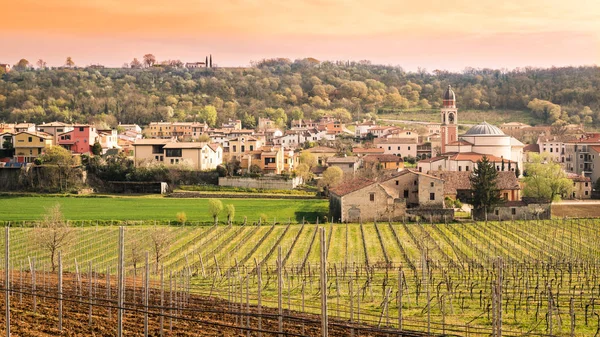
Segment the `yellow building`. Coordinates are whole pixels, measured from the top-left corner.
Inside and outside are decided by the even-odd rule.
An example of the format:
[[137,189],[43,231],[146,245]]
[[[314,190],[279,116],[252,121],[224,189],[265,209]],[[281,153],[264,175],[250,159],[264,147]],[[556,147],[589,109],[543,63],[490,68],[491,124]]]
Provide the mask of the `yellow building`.
[[44,148],[49,147],[53,145],[53,137],[47,133],[39,132],[20,132],[15,135],[13,144],[15,151],[14,160],[20,163],[27,163],[31,162],[43,152]]
[[284,171],[285,167],[284,159],[285,157],[283,149],[277,146],[272,147],[263,147],[257,150],[244,154],[240,161],[240,167],[244,170],[250,170],[253,164],[259,167],[263,174],[280,174]]
[[241,136],[229,140],[229,146],[228,159],[232,159],[234,158],[239,160],[243,155],[259,150],[264,144],[261,140],[256,138],[252,136]]
[[149,138],[153,138],[166,139],[174,137],[174,128],[171,122],[151,122],[144,130],[143,134]]

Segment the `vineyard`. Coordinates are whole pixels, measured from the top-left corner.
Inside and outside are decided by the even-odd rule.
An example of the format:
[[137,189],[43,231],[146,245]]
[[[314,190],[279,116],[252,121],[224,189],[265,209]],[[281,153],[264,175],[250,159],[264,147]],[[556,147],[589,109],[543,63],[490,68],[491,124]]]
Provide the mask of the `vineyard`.
[[[450,224],[398,223],[357,224],[273,223],[207,226],[158,226],[129,224],[123,231],[122,244],[119,227],[86,222],[71,230],[69,244],[61,249],[61,259],[53,271],[49,250],[35,243],[36,230],[23,223],[9,229],[9,267],[0,279],[5,283],[8,274],[13,329],[32,329],[50,334],[56,333],[62,319],[63,329],[75,335],[117,335],[117,319],[120,315],[124,334],[143,334],[147,325],[150,335],[170,334],[182,335],[201,326],[206,335],[320,335],[326,326],[331,336],[363,335],[381,335],[542,336],[598,336],[600,329],[600,253],[598,221],[588,219],[545,221],[516,221]],[[59,317],[59,302],[65,302]],[[7,262],[1,253],[2,267]],[[64,287],[59,297],[58,286]]]

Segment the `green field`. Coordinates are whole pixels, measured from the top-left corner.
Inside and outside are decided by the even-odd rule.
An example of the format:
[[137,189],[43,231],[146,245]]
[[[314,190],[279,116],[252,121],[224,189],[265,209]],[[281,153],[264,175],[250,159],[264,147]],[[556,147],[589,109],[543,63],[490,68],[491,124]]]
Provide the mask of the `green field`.
[[[144,197],[56,197],[50,196],[28,197],[18,196],[13,197],[4,196],[0,198],[0,221],[16,221],[41,219],[47,207],[60,203],[65,219],[74,220],[174,220],[178,212],[185,212],[189,222],[211,222],[212,218],[208,211],[208,199],[191,199],[167,198],[154,196]],[[253,222],[258,220],[262,213],[270,220],[277,217],[277,221],[287,222],[289,218],[294,222],[301,222],[303,217],[308,221],[315,222],[317,216],[325,216],[328,211],[328,200],[293,200],[271,199],[221,199],[224,205],[233,204],[236,210],[236,222],[242,222],[244,217]],[[221,221],[226,221],[226,212],[219,217]]]
[[[403,313],[405,329],[423,330],[426,317],[426,292],[425,279],[429,279],[432,329],[440,333],[446,329],[454,329],[464,335],[466,324],[472,335],[484,335],[483,329],[490,329],[492,288],[498,278],[496,262],[501,257],[505,269],[502,283],[504,316],[503,327],[505,336],[545,334],[549,299],[554,309],[553,336],[569,336],[569,304],[573,300],[576,336],[593,336],[599,325],[593,313],[598,291],[597,275],[600,271],[599,221],[593,220],[554,220],[450,224],[327,224],[323,226],[329,246],[327,255],[328,269],[328,296],[330,315],[348,318],[350,302],[354,305],[356,321],[357,300],[356,294],[360,293],[360,322],[377,325],[382,316],[385,293],[390,292],[389,316],[393,327],[398,313],[396,298],[398,287],[397,277],[400,266],[403,274]],[[262,303],[266,306],[277,306],[277,276],[276,271],[277,248],[281,246],[284,272],[284,304],[294,310],[301,310],[302,289],[305,288],[306,312],[319,313],[319,242],[317,225],[278,225],[264,224],[260,226],[203,226],[169,227],[169,249],[161,263],[169,273],[192,272],[191,291],[198,294],[229,298],[245,277],[249,279],[251,303],[257,303],[257,278],[253,268],[259,262],[262,266]],[[84,266],[90,261],[97,270],[116,272],[118,232],[117,226],[92,226],[73,229],[71,244],[65,250],[65,270],[75,272],[75,261]],[[39,270],[49,270],[48,253],[35,243],[35,229],[12,228],[12,260],[14,265],[27,265],[30,256],[35,258]],[[130,226],[125,229],[125,255],[129,276],[133,274],[131,254],[133,247],[153,253],[151,235],[159,226]],[[427,256],[429,276],[424,278],[423,256]],[[354,302],[350,298],[350,278],[353,283]]]

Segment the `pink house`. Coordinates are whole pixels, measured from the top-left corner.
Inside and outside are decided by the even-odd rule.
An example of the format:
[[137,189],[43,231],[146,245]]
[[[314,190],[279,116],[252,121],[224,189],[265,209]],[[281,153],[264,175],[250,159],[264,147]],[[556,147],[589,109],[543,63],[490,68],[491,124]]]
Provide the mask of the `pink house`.
[[98,135],[95,128],[89,125],[73,125],[73,130],[60,134],[59,145],[69,150],[73,153],[79,154],[90,153],[91,151],[91,147],[94,143],[98,141]]

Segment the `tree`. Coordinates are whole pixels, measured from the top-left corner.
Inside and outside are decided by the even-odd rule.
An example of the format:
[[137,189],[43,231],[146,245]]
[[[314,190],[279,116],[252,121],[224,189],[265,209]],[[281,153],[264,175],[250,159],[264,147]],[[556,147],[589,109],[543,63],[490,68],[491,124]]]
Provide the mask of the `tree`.
[[47,208],[42,220],[35,228],[33,232],[33,241],[35,242],[49,253],[52,271],[54,272],[56,268],[56,259],[58,252],[68,248],[71,239],[72,229],[67,221],[65,221],[62,213],[60,204],[56,203],[53,207]]
[[156,273],[158,274],[159,268],[160,263],[165,254],[169,247],[170,243],[170,232],[168,227],[155,227],[152,231],[150,237],[152,243],[152,247],[154,252],[155,262],[156,263],[155,268]]
[[186,225],[185,224],[187,220],[187,216],[185,212],[178,212],[176,215],[177,222],[182,225]]
[[66,67],[71,68],[75,66],[75,64],[72,58],[72,57],[68,56],[70,57],[67,57],[65,64]]
[[213,127],[216,125],[217,119],[217,111],[215,107],[211,105],[207,105],[198,113],[199,117],[210,126]]
[[42,59],[40,59],[36,62],[36,66],[37,65],[39,69],[45,69],[47,67],[47,63]]
[[142,68],[142,63],[136,58],[135,57],[131,63],[130,62],[130,67],[133,69],[138,69]]
[[235,214],[235,206],[232,204],[227,204],[226,207],[228,222],[228,224],[231,224],[234,218]]
[[477,162],[477,165],[470,176],[471,188],[471,198],[470,202],[475,211],[484,211],[487,215],[487,211],[501,202],[500,191],[497,186],[497,182],[498,172],[494,166],[494,164],[490,162],[486,156],[483,156],[483,158]]
[[41,164],[51,166],[56,166],[58,171],[58,189],[62,191],[69,189],[69,184],[73,177],[74,173],[73,169],[78,163],[78,162],[69,151],[59,146],[52,146],[45,149],[43,154],[38,159]]
[[534,154],[530,155],[530,161],[525,167],[525,176],[524,181],[525,185],[523,193],[527,197],[536,198],[547,201],[559,201],[562,195],[569,195],[572,191],[572,182],[567,176],[558,163],[552,160],[551,156],[546,152],[541,154]]
[[151,67],[156,63],[156,59],[154,55],[152,54],[147,54],[143,56],[143,61],[146,66],[147,67]]
[[308,166],[308,171],[309,171],[314,167],[316,167],[317,163],[317,158],[310,152],[306,151],[302,151],[299,157],[299,162]]
[[321,179],[319,180],[318,185],[325,194],[329,194],[329,189],[338,185],[342,181],[343,177],[343,171],[338,166],[333,166],[328,168],[324,171]]
[[30,65],[29,61],[25,59],[21,59],[15,66],[14,64],[14,68],[18,70],[27,70],[30,66]]
[[295,171],[296,175],[302,178],[302,179],[305,183],[309,181],[310,180],[312,175],[310,169],[308,165],[303,163],[301,163],[296,167]]
[[214,220],[214,224],[217,225],[218,223],[218,218],[219,214],[223,211],[223,205],[221,201],[217,199],[209,199],[208,202],[208,210]]
[[132,264],[134,268],[134,275],[137,276],[137,268],[138,264],[142,261],[144,257],[143,255],[141,243],[140,238],[134,236],[133,239],[126,241],[129,245],[130,255],[129,259],[130,259]]
[[102,148],[101,144],[97,141],[91,146],[91,152],[92,154],[97,156],[102,154]]

